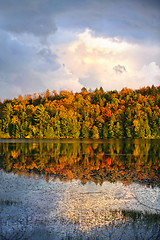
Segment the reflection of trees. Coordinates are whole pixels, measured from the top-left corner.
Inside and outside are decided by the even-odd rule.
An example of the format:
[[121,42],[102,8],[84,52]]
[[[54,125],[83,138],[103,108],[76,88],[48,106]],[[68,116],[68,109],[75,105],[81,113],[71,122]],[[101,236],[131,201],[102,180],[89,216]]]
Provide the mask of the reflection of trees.
[[102,143],[94,142],[73,142],[69,143],[61,142],[30,142],[0,143],[0,168],[5,170],[7,172],[13,172],[21,175],[22,173],[29,177],[31,173],[38,174],[43,174],[47,176],[46,179],[52,175],[53,180],[58,177],[61,180],[80,179],[84,183],[88,181],[93,181],[100,184],[107,180],[111,182],[117,181],[121,181],[127,184],[134,181],[148,184],[157,185],[160,179],[159,175],[160,167],[160,154],[158,140],[136,140],[131,141],[113,140]]
[[[112,139],[111,141],[107,140],[103,143],[95,142],[54,142],[49,141],[25,142],[22,143],[18,142],[10,143],[4,142],[0,144],[0,168],[7,172],[17,173],[20,177],[23,173],[27,178],[32,174],[36,178],[38,173],[44,175],[47,182],[50,178],[54,181],[57,177],[62,181],[66,181],[74,179],[80,179],[83,184],[89,181],[101,184],[105,181],[121,181],[126,184],[133,182],[138,182],[156,186],[160,186],[160,157],[159,140],[116,140]],[[139,212],[125,210],[117,211],[109,211],[108,215],[114,219],[109,225],[105,224],[91,229],[90,235],[88,233],[78,232],[76,237],[69,233],[62,239],[128,239],[139,240],[160,239],[160,217],[158,214]],[[27,220],[23,220],[23,228],[19,222],[16,228],[11,228],[12,234],[10,234],[0,225],[0,239],[23,239],[28,238],[28,233]],[[100,208],[97,208],[100,218],[105,211],[100,212]],[[117,219],[121,218],[122,220],[117,225]],[[10,204],[10,202],[3,202],[3,204]],[[74,225],[77,224],[75,219]]]
[[145,213],[133,211],[123,210],[122,213],[125,219],[126,219],[125,223],[122,224],[118,226],[113,225],[110,231],[110,236],[107,236],[109,237],[104,239],[121,239],[144,240],[158,240],[160,237],[160,215],[156,214],[149,213]]
[[[123,236],[125,237],[125,236],[129,238],[134,240],[139,239],[150,240],[148,239],[158,240],[160,236],[160,215],[152,213],[145,213],[133,211],[122,211],[124,216],[130,220],[130,226],[127,225],[126,226],[124,230]],[[131,229],[130,235],[128,229],[130,227]]]

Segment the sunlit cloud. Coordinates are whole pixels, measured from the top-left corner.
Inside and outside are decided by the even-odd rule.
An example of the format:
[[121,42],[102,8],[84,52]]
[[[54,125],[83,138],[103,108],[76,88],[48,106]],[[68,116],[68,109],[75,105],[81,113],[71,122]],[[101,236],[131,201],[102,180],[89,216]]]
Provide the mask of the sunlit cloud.
[[80,91],[80,90],[83,86],[79,81],[79,79],[74,75],[64,66],[63,66],[56,71],[50,71],[46,73],[41,73],[39,77],[43,80],[45,79],[45,81],[43,81],[43,83],[45,87],[45,89],[54,89],[59,92],[59,91],[63,90],[74,91],[72,92]]
[[89,88],[93,88],[101,86],[108,90],[113,89],[117,89],[119,90],[124,87],[129,87],[136,88],[145,86],[153,84],[157,85],[160,80],[160,69],[157,63],[153,60],[159,52],[160,54],[160,49],[157,45],[155,55],[153,54],[151,46],[147,48],[147,46],[139,44],[135,44],[124,41],[117,38],[110,38],[98,37],[94,36],[94,32],[88,29],[86,29],[83,33],[77,34],[77,39],[64,47],[62,51],[59,56],[60,61],[64,63],[65,65],[75,77],[79,79],[80,83],[84,85]]

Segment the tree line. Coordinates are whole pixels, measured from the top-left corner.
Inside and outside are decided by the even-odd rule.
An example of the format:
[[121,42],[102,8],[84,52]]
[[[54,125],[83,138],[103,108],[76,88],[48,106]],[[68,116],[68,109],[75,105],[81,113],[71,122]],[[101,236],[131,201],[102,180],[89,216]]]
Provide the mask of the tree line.
[[109,91],[105,92],[102,87],[93,91],[83,87],[79,93],[75,93],[67,91],[61,91],[59,94],[55,91],[50,92],[48,89],[45,93],[21,96],[12,100],[8,99],[0,103],[0,137],[13,138],[91,138],[95,139],[102,138],[160,138],[160,86],[157,87],[153,86],[134,90],[124,88],[120,91]]

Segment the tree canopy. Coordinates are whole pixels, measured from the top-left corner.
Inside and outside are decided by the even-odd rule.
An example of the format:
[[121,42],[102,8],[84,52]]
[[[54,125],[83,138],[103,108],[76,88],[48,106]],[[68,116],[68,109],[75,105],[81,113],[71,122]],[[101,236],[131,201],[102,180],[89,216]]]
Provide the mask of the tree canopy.
[[0,137],[23,138],[92,138],[96,139],[101,138],[116,138],[120,137],[131,138],[160,138],[160,86],[157,87],[153,86],[151,87],[146,87],[136,90],[124,88],[120,91],[111,91],[105,92],[102,87],[93,91],[88,91],[83,87],[80,93],[76,92],[62,91],[58,94],[54,89],[51,93],[48,89],[45,93],[39,94],[34,93],[33,96],[29,94],[23,97],[21,96],[12,100],[5,100],[0,103]]

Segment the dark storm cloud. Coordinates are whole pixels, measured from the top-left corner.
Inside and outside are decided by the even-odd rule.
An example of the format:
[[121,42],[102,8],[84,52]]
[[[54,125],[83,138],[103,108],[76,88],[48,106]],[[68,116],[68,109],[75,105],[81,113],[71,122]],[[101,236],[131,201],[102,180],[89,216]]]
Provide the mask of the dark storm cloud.
[[[36,36],[46,36],[55,32],[56,31],[56,27],[53,13],[49,10],[49,6],[45,7],[44,2],[44,1],[36,0],[18,0],[12,1],[10,0],[0,1],[0,28],[10,32],[19,33],[27,33],[32,34]],[[45,1],[46,5],[48,1]]]
[[133,0],[135,1],[127,0],[111,0],[113,1],[105,0],[52,0],[5,0],[0,2],[0,28],[11,32],[20,33],[27,32],[39,37],[43,36],[47,36],[54,33],[59,26],[75,29],[79,29],[90,28],[96,32],[96,34],[101,34],[107,36],[119,36],[125,38],[135,39],[156,38],[160,37],[159,33],[160,11],[160,0]]
[[[147,38],[152,39],[159,39],[160,37],[159,29],[160,17],[160,5],[158,1],[140,0],[142,1],[134,0],[135,1],[127,0],[115,0],[111,1],[103,0],[100,1],[96,0],[91,1],[81,1],[81,6],[79,3],[76,9],[76,1],[74,10],[64,12],[64,14],[60,16],[57,16],[57,23],[62,24],[66,27],[72,27],[76,29],[88,27],[95,31],[95,34],[99,34],[103,36],[112,37],[118,36],[119,37],[124,38],[135,41],[136,40],[143,40]],[[85,4],[83,6],[82,2]]]

